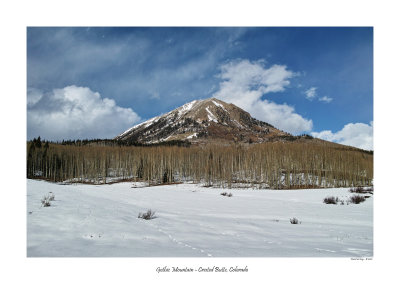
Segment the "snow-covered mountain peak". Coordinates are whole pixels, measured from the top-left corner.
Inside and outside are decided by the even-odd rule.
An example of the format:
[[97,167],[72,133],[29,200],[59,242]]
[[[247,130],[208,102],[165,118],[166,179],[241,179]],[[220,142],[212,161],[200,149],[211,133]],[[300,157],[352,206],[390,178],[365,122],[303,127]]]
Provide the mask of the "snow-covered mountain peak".
[[185,104],[165,114],[150,119],[132,127],[115,138],[115,139],[132,142],[152,144],[166,141],[179,140],[188,140],[194,143],[206,143],[211,141],[222,140],[230,142],[260,142],[272,140],[278,136],[288,135],[269,124],[255,119],[248,113],[236,106],[214,98],[211,98],[203,100],[195,100]]

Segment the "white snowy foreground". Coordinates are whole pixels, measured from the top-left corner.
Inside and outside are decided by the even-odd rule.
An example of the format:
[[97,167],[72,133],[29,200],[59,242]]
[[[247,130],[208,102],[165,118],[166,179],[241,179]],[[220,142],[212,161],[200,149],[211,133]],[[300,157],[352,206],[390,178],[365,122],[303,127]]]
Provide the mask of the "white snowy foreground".
[[[288,190],[233,190],[206,188],[199,185],[189,184],[134,188],[132,183],[120,183],[109,185],[65,185],[33,180],[27,180],[27,257],[49,256],[60,257],[237,257],[373,257],[373,196],[361,204],[337,205],[328,205],[323,203],[323,199],[328,196],[334,196],[346,200],[353,194],[348,192],[348,188],[332,189]],[[50,192],[56,196],[50,207],[41,207],[41,199]],[[138,219],[138,213],[144,213],[149,209],[154,210],[157,218],[150,220]],[[302,224],[291,224],[289,220],[294,217]],[[233,193],[232,197],[221,196],[222,192]]]

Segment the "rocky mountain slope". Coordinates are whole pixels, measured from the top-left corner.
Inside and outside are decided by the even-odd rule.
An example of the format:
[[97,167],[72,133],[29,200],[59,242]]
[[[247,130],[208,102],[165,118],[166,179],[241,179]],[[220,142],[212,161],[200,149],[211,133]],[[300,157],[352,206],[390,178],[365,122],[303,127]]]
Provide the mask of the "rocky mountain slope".
[[150,144],[176,140],[185,141],[189,141],[193,144],[202,143],[213,141],[228,142],[239,142],[256,143],[286,139],[294,136],[279,130],[267,123],[254,118],[247,112],[236,106],[214,98],[202,100],[195,100],[165,114],[155,117],[133,127],[118,136],[114,139],[125,141]]

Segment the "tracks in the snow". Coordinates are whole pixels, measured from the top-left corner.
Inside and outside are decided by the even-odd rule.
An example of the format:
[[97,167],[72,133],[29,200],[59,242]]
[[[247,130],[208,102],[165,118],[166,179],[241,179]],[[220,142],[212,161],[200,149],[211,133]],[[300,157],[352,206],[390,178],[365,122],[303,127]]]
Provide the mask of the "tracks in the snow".
[[212,257],[213,256],[212,254],[207,252],[203,249],[195,247],[185,242],[179,240],[174,237],[169,233],[165,231],[157,225],[155,224],[149,224],[153,227],[159,232],[165,235],[173,242],[178,245],[186,248],[191,249],[194,251],[201,252],[199,253],[203,254],[208,257]]

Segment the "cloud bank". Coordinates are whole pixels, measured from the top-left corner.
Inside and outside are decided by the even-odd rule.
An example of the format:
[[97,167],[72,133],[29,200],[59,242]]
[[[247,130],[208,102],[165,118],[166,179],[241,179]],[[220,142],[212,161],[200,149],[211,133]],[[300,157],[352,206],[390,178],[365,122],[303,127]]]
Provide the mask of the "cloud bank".
[[325,130],[320,132],[311,132],[311,135],[318,138],[342,144],[352,146],[366,150],[373,150],[373,122],[370,122],[370,124],[358,123],[349,123],[344,126],[343,129],[335,133],[329,130]]
[[272,92],[282,92],[290,83],[289,79],[297,75],[288,69],[283,65],[276,65],[266,68],[263,61],[235,60],[222,65],[220,68],[221,72],[218,76],[222,81],[219,85],[219,90],[213,96],[227,102],[233,103],[247,111],[254,117],[258,119],[269,123],[280,129],[290,133],[296,134],[312,130],[312,120],[307,119],[296,113],[294,108],[286,104],[278,104],[262,98],[263,95]]
[[141,118],[131,109],[117,106],[113,99],[106,98],[102,98],[98,92],[94,92],[88,88],[73,85],[60,89],[55,89],[48,93],[42,91],[37,89],[28,89],[27,104],[27,117],[28,139],[40,136],[47,140],[77,139],[94,138],[112,138],[138,122]]

